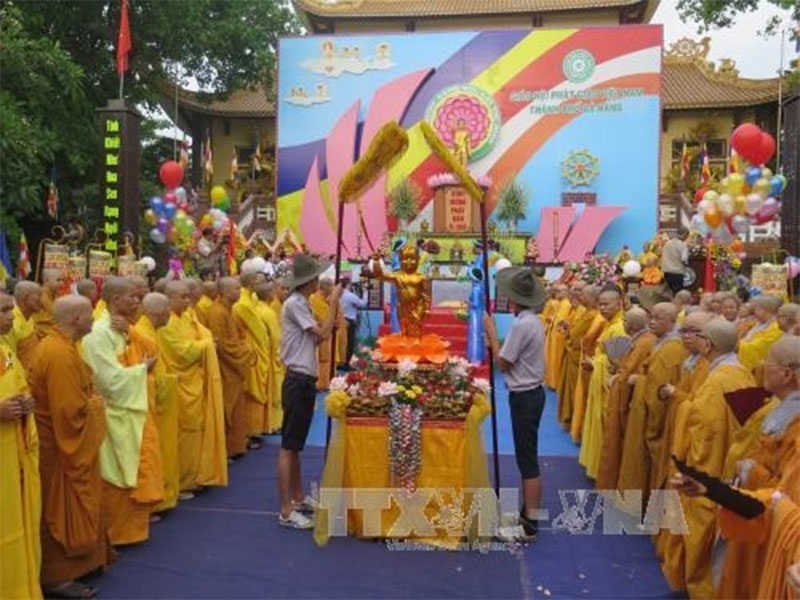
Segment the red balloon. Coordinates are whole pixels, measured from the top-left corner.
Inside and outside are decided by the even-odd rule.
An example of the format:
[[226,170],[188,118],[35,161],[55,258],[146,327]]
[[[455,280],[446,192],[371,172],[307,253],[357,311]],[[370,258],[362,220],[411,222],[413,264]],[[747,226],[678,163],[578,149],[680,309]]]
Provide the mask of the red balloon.
[[756,125],[752,123],[744,123],[736,128],[731,135],[731,144],[738,154],[751,162],[761,143],[762,130]]
[[695,192],[694,199],[696,203],[699,203],[703,198],[703,197],[708,190],[708,188],[702,187]]
[[758,165],[762,165],[770,160],[775,152],[776,144],[774,137],[770,134],[766,132],[762,132],[761,140],[756,152],[756,156],[754,156],[754,164]]
[[169,189],[173,189],[179,186],[183,180],[183,169],[180,164],[175,161],[170,160],[163,163],[160,168],[159,175],[161,181],[164,186]]
[[176,203],[176,196],[171,192],[166,192],[168,193],[164,194],[163,199],[165,203]]

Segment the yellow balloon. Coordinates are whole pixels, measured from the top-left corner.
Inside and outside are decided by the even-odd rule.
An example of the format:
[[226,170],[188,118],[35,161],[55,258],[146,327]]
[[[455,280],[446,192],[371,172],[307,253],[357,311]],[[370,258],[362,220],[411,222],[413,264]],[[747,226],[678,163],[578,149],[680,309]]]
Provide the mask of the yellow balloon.
[[752,187],[752,193],[755,193],[765,198],[769,196],[772,187],[769,179],[762,177],[755,182]]
[[762,169],[761,176],[763,178],[770,179],[773,177],[773,173],[770,169],[766,167]]
[[704,219],[707,224],[712,228],[716,228],[722,223],[723,219],[723,214],[715,207],[714,206],[704,214]]
[[734,200],[734,212],[737,214],[746,214],[746,195],[737,195]]
[[727,178],[727,189],[728,193],[734,196],[738,195],[742,193],[745,182],[744,176],[739,173],[732,173]]
[[227,197],[227,193],[224,187],[220,185],[216,185],[211,189],[210,196],[212,203],[220,203],[224,201]]

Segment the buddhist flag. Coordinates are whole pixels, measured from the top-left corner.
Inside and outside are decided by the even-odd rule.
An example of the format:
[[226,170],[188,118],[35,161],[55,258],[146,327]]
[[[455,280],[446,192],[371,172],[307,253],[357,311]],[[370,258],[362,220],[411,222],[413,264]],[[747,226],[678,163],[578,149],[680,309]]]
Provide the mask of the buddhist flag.
[[229,228],[226,252],[226,259],[228,275],[233,276],[238,274],[238,267],[236,259],[236,232],[233,218],[229,218]]
[[702,184],[707,184],[711,177],[711,173],[709,161],[707,148],[704,142],[702,149],[700,157],[701,157],[701,161],[700,179]]
[[128,13],[128,0],[122,0],[121,5],[121,13],[117,47],[117,73],[121,76],[129,67],[128,55],[132,48],[131,37]]
[[738,154],[735,149],[731,146],[729,157],[728,168],[728,174],[739,173]]
[[685,182],[688,176],[690,165],[690,158],[685,139],[684,138],[681,157],[681,173],[680,171],[681,180]]
[[260,138],[260,134],[257,134],[257,140],[254,154],[252,159],[253,165],[252,165],[254,172],[261,172],[262,167],[261,166]]
[[208,132],[204,146],[204,169],[205,179],[209,182],[213,179],[213,157],[211,145],[211,141],[210,132]]
[[13,272],[11,266],[10,255],[7,244],[7,237],[5,231],[0,231],[0,283],[5,284],[6,280],[10,277]]
[[232,156],[230,170],[230,176],[231,180],[237,180],[239,166],[238,165],[238,159],[235,147],[232,152]]
[[48,194],[46,202],[48,215],[54,220],[58,220],[58,213],[59,197],[57,188],[53,180],[51,179],[48,190]]
[[187,170],[189,165],[189,156],[187,144],[185,140],[182,140],[179,145],[179,157],[178,161],[184,170],[184,174]]
[[18,279],[25,280],[30,276],[31,270],[28,245],[24,232],[22,232],[19,240],[18,249],[17,274]]

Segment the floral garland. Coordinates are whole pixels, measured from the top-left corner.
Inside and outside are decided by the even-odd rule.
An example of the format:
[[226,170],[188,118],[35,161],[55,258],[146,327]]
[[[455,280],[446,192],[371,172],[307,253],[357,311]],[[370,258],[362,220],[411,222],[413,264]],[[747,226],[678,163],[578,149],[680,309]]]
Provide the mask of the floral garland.
[[597,256],[589,251],[584,257],[584,261],[577,266],[577,277],[584,282],[594,285],[602,286],[608,284],[618,285],[620,281],[621,273],[618,265],[608,252]]
[[397,484],[412,493],[416,487],[416,479],[421,467],[421,433],[422,409],[414,404],[393,399],[389,411],[389,452],[390,468]]

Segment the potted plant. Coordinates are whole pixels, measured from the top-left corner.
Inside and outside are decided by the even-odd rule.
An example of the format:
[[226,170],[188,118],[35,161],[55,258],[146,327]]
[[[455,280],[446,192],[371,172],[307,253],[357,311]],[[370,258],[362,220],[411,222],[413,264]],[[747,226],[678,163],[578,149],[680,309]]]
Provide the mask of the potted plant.
[[399,228],[403,230],[407,229],[408,223],[418,216],[421,196],[421,190],[410,179],[404,178],[392,189],[389,195],[389,214],[397,219],[400,223]]
[[525,219],[525,211],[528,200],[528,192],[524,185],[515,179],[511,179],[498,193],[499,198],[498,202],[497,219],[506,223],[510,233],[515,233],[519,221]]

